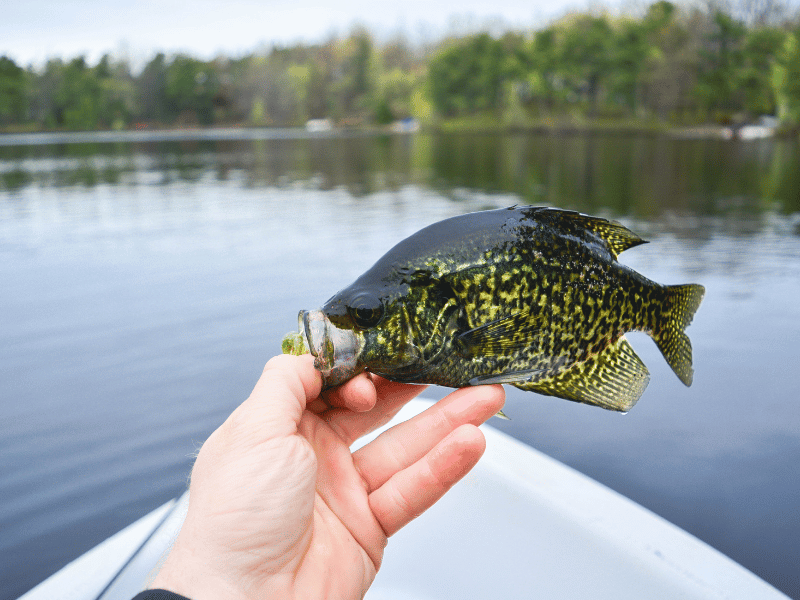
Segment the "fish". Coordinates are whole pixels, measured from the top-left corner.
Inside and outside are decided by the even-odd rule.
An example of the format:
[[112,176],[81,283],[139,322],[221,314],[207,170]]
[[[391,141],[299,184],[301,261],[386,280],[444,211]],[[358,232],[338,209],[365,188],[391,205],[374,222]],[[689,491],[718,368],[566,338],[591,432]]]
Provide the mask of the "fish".
[[624,335],[631,331],[648,333],[679,380],[689,387],[693,381],[692,345],[685,332],[702,300],[706,289],[698,284],[660,285],[617,261],[619,253],[647,242],[618,222],[554,207],[515,206],[460,215],[430,225],[398,243],[355,281],[331,297],[321,308],[298,313],[298,331],[284,344],[285,350],[311,353],[327,387],[337,386],[365,370],[396,382],[431,384],[455,388],[487,384],[508,384],[520,389],[623,412],[633,408],[649,383],[650,373]]

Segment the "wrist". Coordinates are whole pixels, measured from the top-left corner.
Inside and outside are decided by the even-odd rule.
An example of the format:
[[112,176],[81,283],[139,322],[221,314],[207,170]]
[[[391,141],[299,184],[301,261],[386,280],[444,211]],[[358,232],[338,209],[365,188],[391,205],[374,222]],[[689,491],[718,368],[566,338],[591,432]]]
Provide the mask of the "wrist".
[[192,600],[247,600],[248,596],[231,581],[214,570],[210,565],[215,564],[203,559],[192,552],[185,550],[176,543],[152,582],[148,587],[152,589],[163,589],[180,595]]
[[179,594],[159,588],[150,588],[137,594],[132,600],[192,600]]

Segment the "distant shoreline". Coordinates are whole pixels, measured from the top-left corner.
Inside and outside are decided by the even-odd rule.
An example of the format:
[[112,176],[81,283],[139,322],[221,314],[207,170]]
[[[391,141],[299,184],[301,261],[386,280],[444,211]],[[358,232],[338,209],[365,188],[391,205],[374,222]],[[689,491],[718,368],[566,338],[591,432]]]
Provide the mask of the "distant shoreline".
[[[394,130],[390,127],[368,126],[335,127],[322,131],[310,130],[304,127],[258,127],[231,126],[227,127],[105,130],[83,131],[58,131],[0,132],[0,146],[22,146],[83,143],[122,143],[176,141],[209,141],[275,139],[313,139],[371,135],[408,135],[416,132]],[[492,123],[485,120],[475,121],[459,120],[423,125],[418,132],[425,133],[498,134],[527,134],[584,135],[588,134],[657,135],[689,139],[733,139],[737,137],[734,128],[716,125],[678,126],[656,123],[629,121],[545,121],[522,124]],[[775,130],[759,137],[781,137],[787,133]]]
[[208,141],[263,139],[297,139],[334,137],[346,134],[361,134],[370,133],[365,129],[334,129],[329,131],[313,132],[301,127],[287,128],[251,127],[237,127],[183,128],[125,130],[65,131],[40,131],[20,133],[0,133],[0,146],[75,143],[98,143],[181,141]]

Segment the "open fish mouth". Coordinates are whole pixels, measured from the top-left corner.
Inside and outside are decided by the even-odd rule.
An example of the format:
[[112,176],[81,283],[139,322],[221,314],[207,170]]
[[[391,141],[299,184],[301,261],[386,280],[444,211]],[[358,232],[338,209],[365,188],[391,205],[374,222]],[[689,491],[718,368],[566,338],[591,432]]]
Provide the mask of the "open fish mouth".
[[364,366],[359,362],[361,347],[360,339],[353,330],[341,329],[332,324],[325,314],[319,310],[306,311],[301,310],[298,315],[298,326],[309,351],[315,358],[315,368],[321,372],[325,387],[333,387],[348,380],[364,370]]

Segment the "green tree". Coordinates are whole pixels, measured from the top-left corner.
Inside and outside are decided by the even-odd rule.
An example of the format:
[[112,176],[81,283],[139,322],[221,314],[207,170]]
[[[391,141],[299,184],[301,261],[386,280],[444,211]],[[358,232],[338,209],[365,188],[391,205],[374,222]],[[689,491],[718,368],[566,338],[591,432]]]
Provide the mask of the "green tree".
[[580,15],[567,24],[561,32],[561,49],[560,58],[567,86],[571,89],[575,98],[585,99],[588,104],[590,114],[596,113],[601,92],[614,68],[614,63],[611,28],[606,18],[587,15]]
[[537,108],[540,113],[547,113],[552,111],[566,99],[563,73],[560,70],[560,49],[556,30],[550,27],[534,33],[526,56],[522,57],[521,64],[524,72],[523,76],[527,87],[528,101]]
[[176,119],[179,124],[192,124],[211,125],[214,120],[215,99],[219,90],[219,81],[213,64],[203,62],[182,54],[175,57],[166,69],[165,96],[168,117]]
[[800,125],[800,30],[793,32],[787,36],[782,47],[778,53],[772,69],[772,79],[777,101],[778,117],[784,124],[796,126]]
[[330,115],[333,100],[332,96],[333,72],[333,49],[331,43],[323,46],[315,47],[313,52],[309,59],[309,68],[306,95],[307,107],[306,112],[310,118],[319,119]]
[[660,0],[649,7],[644,17],[640,20],[629,18],[623,19],[614,33],[612,44],[612,71],[610,75],[609,92],[616,103],[624,105],[632,114],[639,114],[642,110],[643,94],[648,71],[662,57],[657,44],[659,36],[672,21],[675,14],[675,5],[665,0]]
[[56,100],[56,93],[61,85],[65,64],[59,59],[51,59],[46,64],[43,72],[37,73],[31,68],[27,73],[29,83],[28,87],[29,93],[28,101],[29,111],[32,121],[48,128],[56,127],[58,123]]
[[265,88],[266,69],[268,59],[266,55],[260,53],[239,58],[229,63],[226,78],[230,81],[231,89],[231,105],[230,110],[234,118],[252,125],[264,126],[270,122],[270,116],[267,112]]
[[166,58],[163,53],[159,53],[148,62],[136,80],[135,85],[137,93],[137,101],[138,107],[137,118],[144,121],[165,122],[171,115],[172,111],[167,98],[167,65]]
[[436,109],[444,116],[451,116],[475,113],[481,111],[497,111],[503,107],[504,82],[519,75],[519,66],[515,63],[516,48],[507,46],[518,44],[518,39],[495,40],[488,33],[481,33],[451,45],[438,53],[431,60],[429,65],[428,86],[431,99]]
[[130,122],[136,110],[136,87],[127,62],[112,62],[110,55],[104,55],[94,70],[101,88],[99,119],[101,126],[117,129],[124,127]]
[[742,75],[743,59],[742,48],[746,31],[743,24],[721,10],[717,10],[714,15],[712,32],[707,39],[706,47],[700,54],[700,70],[696,93],[706,114],[720,113],[723,118],[728,118],[731,113],[741,109],[743,102],[740,84]]
[[651,49],[641,79],[641,91],[642,105],[646,113],[658,116],[661,120],[687,118],[694,114],[696,98],[693,94],[696,85],[699,53],[707,32],[707,19],[699,10],[679,11],[671,3],[658,2],[651,6],[645,19],[653,23],[647,28]]
[[303,124],[308,117],[309,82],[311,74],[307,64],[309,54],[305,48],[296,47],[285,49],[274,48],[261,66],[260,91],[269,123],[283,126]]
[[86,130],[95,129],[100,123],[103,95],[101,86],[95,72],[87,64],[84,57],[78,57],[69,62],[66,66],[58,89],[55,96],[55,120],[58,125],[71,129]]
[[418,84],[417,79],[414,75],[399,68],[380,72],[377,85],[378,103],[376,109],[376,121],[380,123],[388,123],[398,119],[407,117],[411,115],[411,95]]
[[630,112],[636,113],[639,102],[639,93],[641,85],[641,75],[651,50],[647,35],[647,28],[644,22],[630,19],[626,19],[615,33],[612,43],[612,62],[614,66],[609,77],[609,94],[616,103],[624,105]]
[[377,94],[378,62],[372,39],[365,30],[360,29],[355,31],[339,45],[336,58],[337,66],[331,91],[333,98],[331,109],[338,118],[350,118],[357,121],[370,119],[378,102]]
[[750,114],[775,114],[777,107],[775,92],[771,79],[773,66],[786,41],[787,33],[781,29],[770,27],[761,27],[747,32],[745,39],[743,53],[743,65],[740,76],[740,86],[744,96],[744,107]]
[[24,70],[8,57],[2,56],[0,60],[0,125],[21,124],[26,118],[27,79]]
[[205,62],[186,55],[155,55],[135,79],[126,63],[105,55],[93,68],[82,58],[50,60],[43,68],[22,70],[7,57],[0,57],[0,125],[7,126],[27,121],[46,127],[80,129],[123,126],[137,119],[169,125],[244,123],[263,125],[302,125],[307,119],[329,117],[348,123],[386,122],[412,115],[430,124],[436,117],[489,116],[506,125],[525,125],[532,114],[632,115],[682,121],[778,112],[785,121],[800,122],[798,31],[790,32],[772,4],[759,5],[746,24],[730,16],[745,14],[739,6],[731,15],[719,9],[720,3],[706,2],[706,8],[657,0],[641,18],[577,14],[529,34],[507,33],[500,38],[484,33],[443,41],[436,49],[411,50],[402,36],[379,46],[363,28],[316,45],[277,46],[239,58]]

